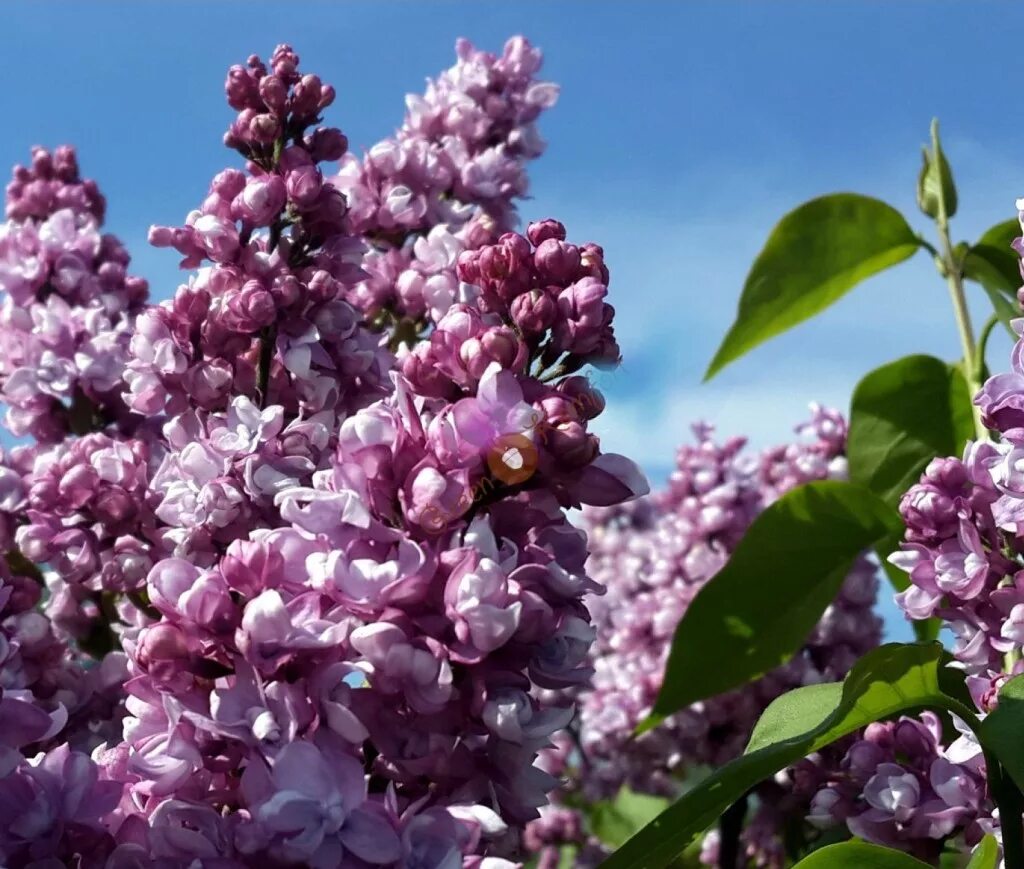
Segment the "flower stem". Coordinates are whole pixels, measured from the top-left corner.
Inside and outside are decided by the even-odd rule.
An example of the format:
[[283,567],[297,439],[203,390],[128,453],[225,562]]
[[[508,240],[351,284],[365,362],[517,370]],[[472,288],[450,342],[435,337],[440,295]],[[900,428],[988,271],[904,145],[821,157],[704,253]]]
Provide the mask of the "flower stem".
[[978,347],[975,341],[973,329],[964,291],[962,262],[954,254],[946,221],[941,219],[937,222],[941,245],[940,264],[947,280],[963,354],[963,369],[972,403],[971,408],[978,440],[984,441],[989,439],[989,433],[982,420],[979,407],[973,403],[974,397],[981,387],[980,374],[983,363],[978,357]]

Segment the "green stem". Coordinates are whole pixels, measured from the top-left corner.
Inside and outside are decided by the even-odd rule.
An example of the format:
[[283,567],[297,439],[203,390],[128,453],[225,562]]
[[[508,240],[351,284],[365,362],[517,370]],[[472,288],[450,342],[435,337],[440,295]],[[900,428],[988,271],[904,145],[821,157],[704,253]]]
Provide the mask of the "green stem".
[[983,326],[977,342],[977,350],[975,375],[979,381],[983,380],[985,372],[987,344],[993,330],[1000,321],[998,315],[992,314]]
[[943,218],[937,221],[942,250],[941,263],[946,276],[963,353],[965,377],[972,400],[971,408],[978,440],[985,441],[989,439],[989,433],[981,418],[980,409],[973,402],[973,398],[981,386],[979,372],[978,352],[964,290],[962,264],[954,255],[947,224]]

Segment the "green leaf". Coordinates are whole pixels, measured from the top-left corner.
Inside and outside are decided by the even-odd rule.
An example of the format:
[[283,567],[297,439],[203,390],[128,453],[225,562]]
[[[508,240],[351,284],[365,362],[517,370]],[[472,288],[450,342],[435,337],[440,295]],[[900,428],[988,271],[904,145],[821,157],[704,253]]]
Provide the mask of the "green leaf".
[[933,120],[931,126],[931,152],[925,147],[923,151],[923,165],[918,179],[917,198],[919,206],[925,214],[944,223],[955,214],[957,207],[957,194],[950,167],[941,147],[938,132],[938,120]]
[[968,864],[966,869],[998,869],[1000,855],[999,846],[995,837],[990,834],[984,837],[975,849]]
[[1016,293],[1022,282],[1019,264],[1021,259],[1011,246],[1011,242],[1023,234],[1018,219],[1011,219],[991,227],[976,243],[969,248],[963,262],[964,276],[983,285],[983,286],[1012,297],[1016,309]]
[[850,841],[828,846],[815,851],[798,863],[793,869],[871,869],[926,869],[929,865],[903,852],[860,841]]
[[882,201],[852,193],[838,193],[811,200],[786,215],[773,230],[746,279],[735,320],[708,369],[705,380],[759,344],[823,311],[864,279],[911,256],[921,243],[900,213]]
[[639,830],[665,810],[670,803],[669,799],[634,792],[624,786],[613,800],[602,801],[592,807],[589,817],[590,831],[605,844],[614,847],[621,845]]
[[960,369],[931,356],[912,355],[887,364],[867,374],[856,387],[852,398],[847,449],[850,480],[869,489],[889,504],[896,506],[905,491],[917,481],[926,466],[935,456],[961,455],[966,442],[975,435],[969,390]]
[[754,785],[812,753],[870,723],[923,707],[946,708],[953,702],[943,693],[938,680],[945,654],[938,643],[924,644],[886,644],[861,657],[844,682],[811,685],[786,693],[771,703],[758,721],[744,755],[721,768],[675,802],[604,862],[601,869],[661,869],[715,822],[720,814]]
[[1024,675],[1018,675],[1005,683],[999,691],[998,704],[995,709],[986,716],[981,725],[980,736],[983,745],[996,756],[1003,767],[1019,788],[1024,789],[1024,740],[1020,737],[1024,731]]
[[1014,341],[1019,337],[1011,325],[1011,321],[1020,317],[1021,313],[1019,306],[1016,302],[1012,302],[1003,294],[989,285],[983,284],[982,288],[988,297],[996,315]]
[[857,555],[902,527],[898,514],[866,489],[846,482],[820,481],[796,487],[770,506],[754,520],[727,563],[697,594],[675,631],[662,686],[651,715],[641,727],[647,730],[665,717],[694,702],[736,688],[782,664],[800,648],[847,575]]

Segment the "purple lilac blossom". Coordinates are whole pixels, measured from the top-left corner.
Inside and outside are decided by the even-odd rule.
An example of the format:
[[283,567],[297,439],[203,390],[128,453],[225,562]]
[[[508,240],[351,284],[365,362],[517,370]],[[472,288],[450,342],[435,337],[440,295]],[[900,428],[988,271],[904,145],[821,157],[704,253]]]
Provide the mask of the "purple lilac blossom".
[[[541,58],[524,40],[512,40],[500,59],[460,45],[460,62],[411,107],[400,141],[444,150],[460,173],[456,187],[439,164],[430,208],[450,203],[413,228],[434,332],[395,360],[353,305],[384,238],[360,222],[361,194],[323,177],[319,164],[344,157],[348,143],[340,130],[320,125],[335,90],[300,68],[288,45],[229,70],[225,93],[236,115],[224,139],[247,163],[217,174],[204,201],[180,227],[152,227],[150,242],[177,250],[192,275],[167,303],[132,307],[123,322],[93,317],[91,339],[123,348],[112,388],[40,406],[34,444],[13,450],[0,467],[0,529],[11,574],[0,589],[0,724],[0,863],[15,865],[246,867],[273,865],[501,869],[515,865],[521,830],[545,806],[556,783],[539,758],[575,715],[568,691],[588,681],[594,631],[584,597],[601,589],[586,573],[587,535],[568,521],[567,508],[620,503],[648,491],[643,475],[626,457],[604,453],[588,427],[605,402],[580,372],[584,366],[618,361],[603,253],[597,245],[572,246],[556,220],[531,224],[525,236],[511,234],[512,198],[525,192],[524,160],[541,152],[532,124],[556,91],[533,80]],[[77,209],[86,230],[102,216],[102,198],[58,150],[53,170],[41,156],[7,191],[10,222],[39,221],[57,206]],[[511,434],[527,444],[534,463],[512,484],[494,471],[494,449]],[[456,220],[452,192],[466,200],[458,244],[437,221]],[[22,282],[32,250],[11,246],[5,261]]]

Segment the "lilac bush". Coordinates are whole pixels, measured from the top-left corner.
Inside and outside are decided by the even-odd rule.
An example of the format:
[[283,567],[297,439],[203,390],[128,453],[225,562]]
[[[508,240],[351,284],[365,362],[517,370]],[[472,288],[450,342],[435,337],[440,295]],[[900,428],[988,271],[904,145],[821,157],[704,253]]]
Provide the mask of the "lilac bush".
[[12,431],[31,438],[4,457],[0,477],[4,559],[0,603],[0,863],[12,866],[370,866],[498,868],[515,864],[520,833],[558,784],[537,759],[574,717],[571,690],[588,682],[595,631],[585,597],[603,590],[586,572],[587,535],[566,516],[569,508],[610,507],[646,493],[648,484],[630,459],[603,451],[588,427],[605,403],[581,371],[619,361],[602,249],[568,242],[565,226],[549,218],[515,234],[515,200],[526,192],[525,162],[543,151],[533,122],[558,91],[537,78],[541,53],[517,37],[496,57],[459,41],[457,64],[412,98],[400,132],[359,158],[349,155],[345,135],[321,120],[336,95],[286,46],[229,70],[225,90],[235,117],[223,139],[245,162],[216,174],[206,197],[180,227],[153,226],[150,243],[178,251],[189,277],[165,303],[147,304],[145,282],[126,276],[127,256],[116,239],[98,235],[104,202],[94,183],[80,180],[73,150],[34,151],[32,168],[15,170],[0,240],[5,360],[0,376]]

